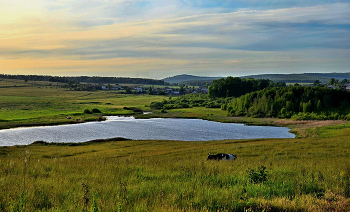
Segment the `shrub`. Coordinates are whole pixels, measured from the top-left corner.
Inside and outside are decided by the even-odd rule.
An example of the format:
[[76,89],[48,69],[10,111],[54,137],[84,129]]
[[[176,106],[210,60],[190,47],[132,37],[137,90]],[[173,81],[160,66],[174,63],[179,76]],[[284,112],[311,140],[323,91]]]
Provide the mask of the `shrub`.
[[132,110],[133,112],[138,113],[144,113],[142,112],[144,111],[139,108],[137,108],[133,107]]
[[92,114],[93,112],[88,109],[85,109],[84,112],[86,114]]
[[265,166],[261,166],[256,170],[249,168],[248,167],[247,174],[249,179],[251,183],[260,183],[265,182],[267,181],[267,177],[268,171],[267,173],[266,168]]
[[150,104],[150,108],[153,109],[162,109],[164,105],[162,102],[153,102]]
[[92,108],[92,113],[100,113],[102,112],[98,109],[94,108],[93,110]]
[[136,113],[143,113],[143,110],[139,109],[141,108],[131,107],[123,107],[123,109],[127,110],[131,110]]
[[160,91],[156,94],[159,95],[165,95],[167,94],[163,91]]

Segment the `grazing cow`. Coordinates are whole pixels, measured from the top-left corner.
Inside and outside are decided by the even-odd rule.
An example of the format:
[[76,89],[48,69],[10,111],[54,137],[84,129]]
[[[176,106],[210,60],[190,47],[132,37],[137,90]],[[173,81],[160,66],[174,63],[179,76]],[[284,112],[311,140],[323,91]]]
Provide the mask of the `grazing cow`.
[[237,158],[236,154],[229,154],[219,153],[215,155],[211,155],[209,152],[207,159],[208,160],[235,160]]

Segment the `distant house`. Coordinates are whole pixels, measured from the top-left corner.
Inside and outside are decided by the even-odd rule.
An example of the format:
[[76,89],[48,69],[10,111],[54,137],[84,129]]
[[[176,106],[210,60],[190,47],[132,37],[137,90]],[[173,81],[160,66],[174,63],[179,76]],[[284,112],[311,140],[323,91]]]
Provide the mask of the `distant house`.
[[170,88],[165,88],[164,90],[166,94],[171,94],[172,93],[172,89]]
[[328,85],[327,88],[332,89],[337,89],[337,87],[333,85]]
[[201,92],[204,94],[208,94],[208,88],[205,88],[201,89]]
[[344,88],[349,92],[350,92],[350,83],[349,85]]
[[179,95],[181,93],[178,91],[174,91],[173,94],[175,95]]
[[107,87],[103,85],[104,86],[101,86],[102,91],[103,90],[106,90],[107,88]]
[[143,92],[143,88],[135,88],[135,91],[138,93],[142,93]]
[[115,90],[121,90],[124,88],[120,85],[112,85],[112,88],[110,89]]

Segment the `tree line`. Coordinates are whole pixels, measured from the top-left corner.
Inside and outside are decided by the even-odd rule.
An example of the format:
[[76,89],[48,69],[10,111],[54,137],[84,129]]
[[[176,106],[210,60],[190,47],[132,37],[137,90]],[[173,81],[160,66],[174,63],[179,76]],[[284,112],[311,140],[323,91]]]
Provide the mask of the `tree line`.
[[139,78],[117,77],[107,77],[91,76],[93,77],[87,76],[59,76],[37,75],[14,75],[0,74],[0,78],[5,79],[12,79],[28,81],[42,81],[59,82],[64,83],[73,82],[88,83],[105,84],[109,83],[112,84],[139,84],[162,85],[166,85],[169,83],[164,82],[164,80],[151,79],[145,78]]
[[202,107],[211,108],[221,108],[222,103],[226,103],[224,98],[211,98],[206,94],[187,94],[182,96],[174,98],[170,97],[167,101],[165,98],[162,102],[153,102],[150,104],[150,108],[153,109],[160,109],[163,113],[166,110],[182,108]]
[[209,96],[213,98],[217,97],[221,98],[222,96],[223,98],[230,97],[238,97],[251,92],[261,90],[265,88],[272,87],[284,87],[287,85],[283,82],[274,82],[270,80],[266,79],[258,79],[256,80],[252,78],[244,79],[246,78],[233,77],[229,76],[229,77],[216,80],[215,81],[214,79],[212,84],[209,88]]
[[234,98],[222,105],[222,109],[227,110],[229,115],[236,116],[263,117],[277,117],[282,118],[305,119],[350,119],[350,93],[341,89],[330,89],[323,87],[295,86],[285,87],[267,88],[262,90],[249,93],[237,98]]

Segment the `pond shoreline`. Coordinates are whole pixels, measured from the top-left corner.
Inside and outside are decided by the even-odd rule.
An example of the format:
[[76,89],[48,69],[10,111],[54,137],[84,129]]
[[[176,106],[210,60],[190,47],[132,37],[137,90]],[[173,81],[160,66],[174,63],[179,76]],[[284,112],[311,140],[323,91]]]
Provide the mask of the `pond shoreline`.
[[75,143],[119,137],[132,140],[167,140],[190,141],[202,141],[240,139],[267,138],[295,138],[295,134],[291,133],[289,128],[285,127],[261,126],[248,126],[244,124],[230,123],[221,123],[201,119],[175,118],[164,118],[138,119],[128,116],[108,116],[104,122],[95,122],[76,124],[71,124],[56,126],[46,126],[26,127],[15,129],[1,130],[0,135],[2,138],[0,142],[2,146],[21,145],[26,145],[38,141],[62,143]]
[[105,121],[106,120],[103,115],[102,120],[100,117],[96,117],[96,119],[78,120],[74,121],[72,120],[68,121],[54,122],[40,122],[24,123],[10,122],[4,126],[0,126],[0,131],[3,130],[20,128],[33,127],[40,127],[51,126],[70,125],[79,124],[91,122]]
[[28,127],[53,126],[67,125],[74,124],[78,124],[91,122],[106,121],[105,117],[110,116],[122,116],[129,117],[133,116],[137,119],[165,118],[171,118],[194,119],[199,119],[223,123],[231,123],[244,124],[250,126],[269,126],[284,127],[288,127],[288,124],[284,124],[276,123],[274,119],[268,118],[254,118],[254,119],[247,117],[232,117],[210,116],[190,116],[182,114],[178,114],[166,113],[162,114],[158,113],[146,112],[142,114],[136,114],[138,113],[128,115],[122,114],[101,114],[101,116],[87,118],[89,119],[82,119],[84,120],[78,119],[74,120],[74,116],[70,116],[73,118],[58,122],[56,121],[48,122],[32,122],[24,123],[12,122],[8,122],[4,125],[0,125],[0,131],[2,130],[19,128]]
[[73,115],[71,120],[66,120],[59,122],[37,122],[25,123],[7,122],[5,126],[0,126],[0,131],[10,129],[22,128],[54,126],[71,125],[81,124],[85,123],[106,121],[106,116],[118,116],[129,117],[133,116],[136,119],[166,118],[185,119],[198,119],[222,123],[232,123],[243,124],[249,126],[265,126],[286,127],[290,129],[289,132],[294,134],[298,138],[314,137],[318,137],[318,133],[314,129],[318,127],[337,125],[346,123],[350,123],[349,121],[321,120],[304,120],[300,121],[288,119],[266,118],[235,117],[227,116],[210,115],[196,114],[176,113],[172,112],[166,113],[158,113],[146,112],[142,114],[102,114],[99,116],[94,117],[90,117],[86,119],[77,119]]

